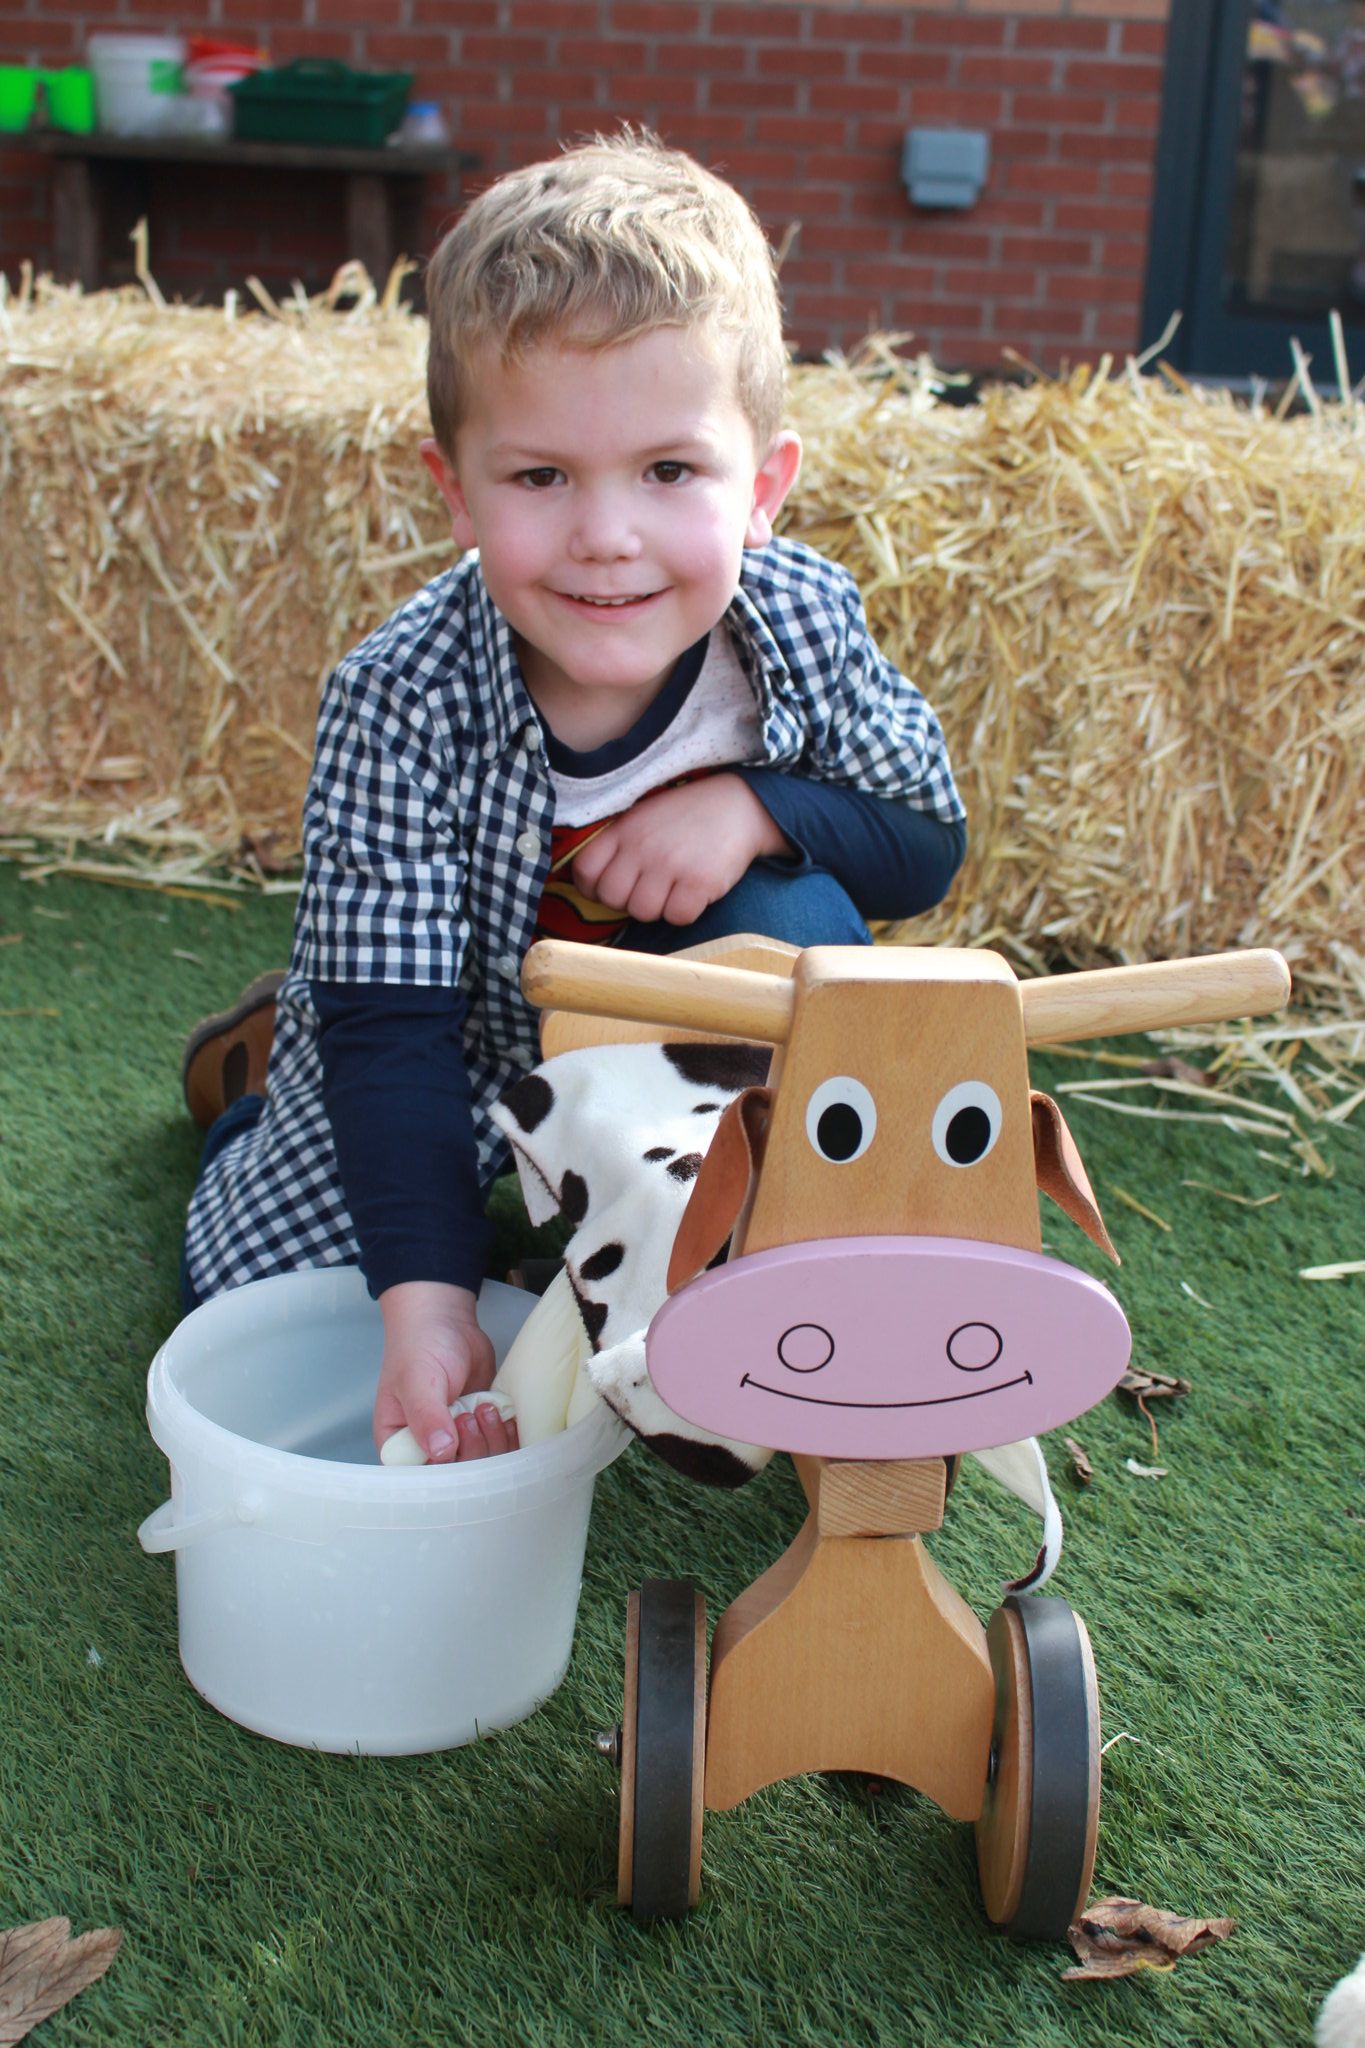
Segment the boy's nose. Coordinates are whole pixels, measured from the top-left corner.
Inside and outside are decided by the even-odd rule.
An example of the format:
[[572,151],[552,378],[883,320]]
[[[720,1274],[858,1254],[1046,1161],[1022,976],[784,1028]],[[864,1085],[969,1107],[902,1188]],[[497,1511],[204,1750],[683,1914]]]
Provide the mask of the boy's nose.
[[583,561],[623,560],[633,558],[641,552],[641,541],[629,509],[617,492],[584,493],[575,509],[576,515],[570,539],[571,552],[576,560]]

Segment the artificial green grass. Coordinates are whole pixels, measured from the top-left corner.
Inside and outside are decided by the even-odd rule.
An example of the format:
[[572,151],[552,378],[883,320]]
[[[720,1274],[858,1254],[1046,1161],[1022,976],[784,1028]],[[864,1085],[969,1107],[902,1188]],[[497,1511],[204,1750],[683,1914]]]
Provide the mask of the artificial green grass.
[[[560,1692],[521,1727],[456,1752],[399,1760],[323,1756],[273,1745],[225,1721],[194,1694],[176,1662],[173,1566],[138,1551],[135,1526],[166,1494],[166,1467],[142,1420],[145,1366],[176,1318],[179,1232],[198,1147],[179,1098],[178,1051],[187,1026],[287,952],[291,905],[279,897],[227,908],[70,880],[36,885],[0,865],[0,997],[0,1583],[2,1587],[0,1925],[67,1913],[76,1929],[115,1923],[127,1937],[110,1974],[43,2026],[44,2043],[371,2045],[795,2043],[804,2048],[1073,2048],[1102,2043],[1276,2047],[1308,2039],[1314,2006],[1359,1950],[1362,1934],[1358,1383],[1365,1340],[1365,1282],[1304,1283],[1297,1268],[1360,1256],[1365,1136],[1341,1127],[1325,1142],[1333,1179],[1300,1180],[1257,1158],[1253,1140],[1208,1126],[1141,1123],[1072,1104],[1067,1113],[1126,1264],[1113,1281],[1135,1331],[1135,1361],[1190,1377],[1194,1393],[1159,1408],[1160,1459],[1141,1416],[1115,1396],[1075,1426],[1097,1469],[1085,1492],[1069,1477],[1060,1435],[1047,1444],[1069,1538],[1054,1586],[1089,1622],[1107,1737],[1103,1811],[1095,1889],[1239,1921],[1234,1939],[1175,1970],[1108,1985],[1062,1984],[1065,1947],[1012,1944],[987,1926],[977,1904],[971,1831],[907,1790],[848,1775],[789,1781],[706,1821],[702,1903],[684,1924],[641,1929],[615,1906],[615,1781],[590,1739],[619,1713],[624,1605],[629,1589],[650,1573],[694,1575],[714,1615],[780,1551],[800,1521],[799,1494],[785,1459],[735,1496],[691,1487],[634,1446],[598,1482],[574,1659]],[[983,1616],[1031,1555],[1034,1524],[969,1467],[931,1548]],[[1066,1220],[1046,1207],[1048,1246],[1098,1274],[1104,1264]],[[1181,1185],[1194,1178],[1275,1204],[1245,1209]],[[1168,1234],[1113,1199],[1115,1183],[1174,1224]],[[1075,1061],[1037,1060],[1040,1086],[1084,1074]],[[1162,1481],[1130,1476],[1125,1457],[1169,1468]]]

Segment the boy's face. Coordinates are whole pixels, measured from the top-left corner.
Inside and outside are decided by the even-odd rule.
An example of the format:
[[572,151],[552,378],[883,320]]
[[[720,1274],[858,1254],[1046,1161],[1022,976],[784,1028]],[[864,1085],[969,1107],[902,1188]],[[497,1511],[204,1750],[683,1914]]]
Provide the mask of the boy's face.
[[552,727],[571,743],[589,747],[625,731],[656,694],[681,654],[718,622],[735,594],[744,546],[763,545],[800,465],[796,435],[780,434],[770,450],[759,451],[737,395],[737,342],[704,326],[693,330],[662,328],[598,352],[547,342],[520,364],[504,365],[490,349],[471,382],[477,395],[458,433],[453,468],[430,441],[422,451],[451,511],[454,536],[460,547],[477,546],[489,594],[511,625],[528,689]]

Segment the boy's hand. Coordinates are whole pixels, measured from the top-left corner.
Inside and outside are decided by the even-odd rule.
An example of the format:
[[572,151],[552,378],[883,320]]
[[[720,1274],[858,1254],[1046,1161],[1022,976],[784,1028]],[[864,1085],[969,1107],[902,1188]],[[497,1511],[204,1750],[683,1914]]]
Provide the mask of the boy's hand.
[[475,1295],[468,1290],[436,1282],[408,1282],[386,1289],[379,1299],[384,1325],[384,1350],[372,1424],[377,1447],[406,1425],[434,1463],[485,1456],[517,1448],[516,1423],[505,1424],[493,1405],[452,1420],[448,1408],[463,1393],[488,1388],[494,1376],[495,1356],[491,1342],[476,1320]]
[[758,856],[790,854],[793,849],[748,785],[735,774],[719,774],[646,796],[595,836],[573,863],[573,880],[582,893],[639,921],[688,925],[739,881]]

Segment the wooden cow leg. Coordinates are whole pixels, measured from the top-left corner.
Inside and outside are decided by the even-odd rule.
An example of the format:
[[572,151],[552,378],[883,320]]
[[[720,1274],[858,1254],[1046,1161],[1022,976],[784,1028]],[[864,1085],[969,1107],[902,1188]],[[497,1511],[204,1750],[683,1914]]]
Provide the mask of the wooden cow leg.
[[[732,1807],[763,1785],[811,1770],[867,1772],[912,1785],[960,1820],[975,1820],[982,1808],[996,1692],[983,1627],[913,1534],[827,1534],[821,1526],[836,1514],[841,1524],[854,1523],[849,1476],[859,1467],[825,1466],[818,1488],[808,1466],[801,1477],[818,1502],[791,1546],[719,1619],[713,1640],[707,1730],[705,1804],[714,1810]],[[885,1490],[889,1469],[863,1467]],[[871,1512],[887,1520],[884,1498]]]

